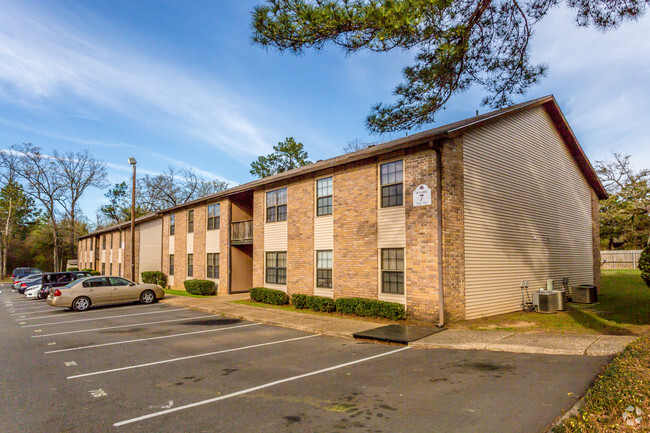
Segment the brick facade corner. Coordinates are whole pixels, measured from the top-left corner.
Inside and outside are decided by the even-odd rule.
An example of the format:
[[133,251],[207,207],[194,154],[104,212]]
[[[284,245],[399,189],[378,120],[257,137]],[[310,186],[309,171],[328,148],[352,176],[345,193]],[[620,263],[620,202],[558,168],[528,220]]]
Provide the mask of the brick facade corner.
[[230,289],[230,243],[230,235],[231,213],[230,200],[225,199],[220,202],[219,209],[220,209],[219,228],[219,285],[217,289],[218,295],[225,295],[229,293]]
[[262,189],[258,189],[254,191],[253,206],[253,287],[264,287],[264,232],[265,210],[265,191]]
[[288,202],[287,209],[288,213],[287,250],[287,293],[290,295],[294,293],[313,294],[314,284],[314,218],[315,200],[314,181],[312,177],[288,184]]

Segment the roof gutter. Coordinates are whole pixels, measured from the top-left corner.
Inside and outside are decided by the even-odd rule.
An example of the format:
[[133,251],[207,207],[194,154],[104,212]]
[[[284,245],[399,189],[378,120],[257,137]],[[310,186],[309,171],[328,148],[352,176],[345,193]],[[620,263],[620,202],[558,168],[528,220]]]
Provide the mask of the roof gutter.
[[436,155],[436,194],[437,216],[437,229],[438,245],[437,249],[438,263],[438,284],[439,298],[438,302],[439,310],[439,318],[437,327],[441,328],[444,327],[445,321],[444,277],[443,242],[444,242],[443,225],[443,205],[442,182],[442,171],[443,167],[442,160],[442,149],[443,143],[442,141],[434,148]]

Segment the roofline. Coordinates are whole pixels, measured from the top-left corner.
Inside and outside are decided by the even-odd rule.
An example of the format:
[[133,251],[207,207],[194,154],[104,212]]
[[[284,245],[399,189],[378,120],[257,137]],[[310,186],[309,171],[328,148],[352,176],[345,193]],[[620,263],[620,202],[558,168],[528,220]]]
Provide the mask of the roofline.
[[[131,221],[129,219],[128,221],[110,226],[106,227],[84,235],[78,237],[77,240],[79,240],[99,235],[119,229],[124,228],[130,228]],[[135,221],[136,224],[142,223],[156,218],[162,214],[158,212],[139,217]]]
[[[356,162],[427,143],[457,137],[469,131],[492,123],[529,109],[542,106],[548,113],[581,171],[600,199],[605,199],[609,196],[576,138],[553,95],[549,95],[525,102],[445,125],[350,153],[338,156],[259,179],[178,205],[163,210],[137,219],[136,223],[144,222],[174,211],[201,203],[205,203],[297,177],[343,165]],[[77,238],[81,239],[130,226],[130,220]]]

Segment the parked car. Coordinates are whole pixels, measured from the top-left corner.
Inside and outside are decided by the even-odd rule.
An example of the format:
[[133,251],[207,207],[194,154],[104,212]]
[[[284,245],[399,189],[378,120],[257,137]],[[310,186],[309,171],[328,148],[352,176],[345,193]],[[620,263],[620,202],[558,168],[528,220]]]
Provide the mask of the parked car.
[[150,304],[164,297],[164,290],[160,285],[152,284],[137,284],[121,277],[111,276],[93,276],[74,281],[63,287],[52,288],[47,298],[47,303],[52,306],[67,307],[77,311],[84,311],[92,306],[139,301],[144,304]]
[[41,290],[41,284],[36,284],[36,285],[29,287],[24,290],[24,296],[29,299],[38,299],[40,290]]
[[21,284],[28,283],[36,280],[39,279],[43,275],[40,273],[36,274],[33,274],[21,277],[21,278],[16,280],[13,284],[13,289],[15,290],[19,290],[21,286]]
[[42,275],[42,286],[38,295],[38,299],[46,299],[51,288],[56,287],[62,287],[75,280],[86,277],[91,276],[90,272],[82,271],[72,271],[68,272],[48,273]]
[[42,283],[42,275],[44,274],[39,274],[38,276],[32,279],[28,279],[22,280],[18,288],[18,293],[23,294],[28,290],[29,290],[35,287],[34,286],[43,284]]
[[12,273],[12,282],[14,282],[22,277],[29,275],[43,273],[40,269],[32,267],[21,267],[14,269]]

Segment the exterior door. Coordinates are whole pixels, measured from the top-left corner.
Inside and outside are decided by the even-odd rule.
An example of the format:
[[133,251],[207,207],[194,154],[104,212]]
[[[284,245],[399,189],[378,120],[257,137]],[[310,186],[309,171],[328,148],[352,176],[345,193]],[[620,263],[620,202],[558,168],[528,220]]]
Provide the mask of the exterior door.
[[112,294],[113,301],[118,302],[133,300],[139,300],[139,292],[136,286],[132,286],[130,281],[123,278],[117,277],[106,277],[109,282]]

